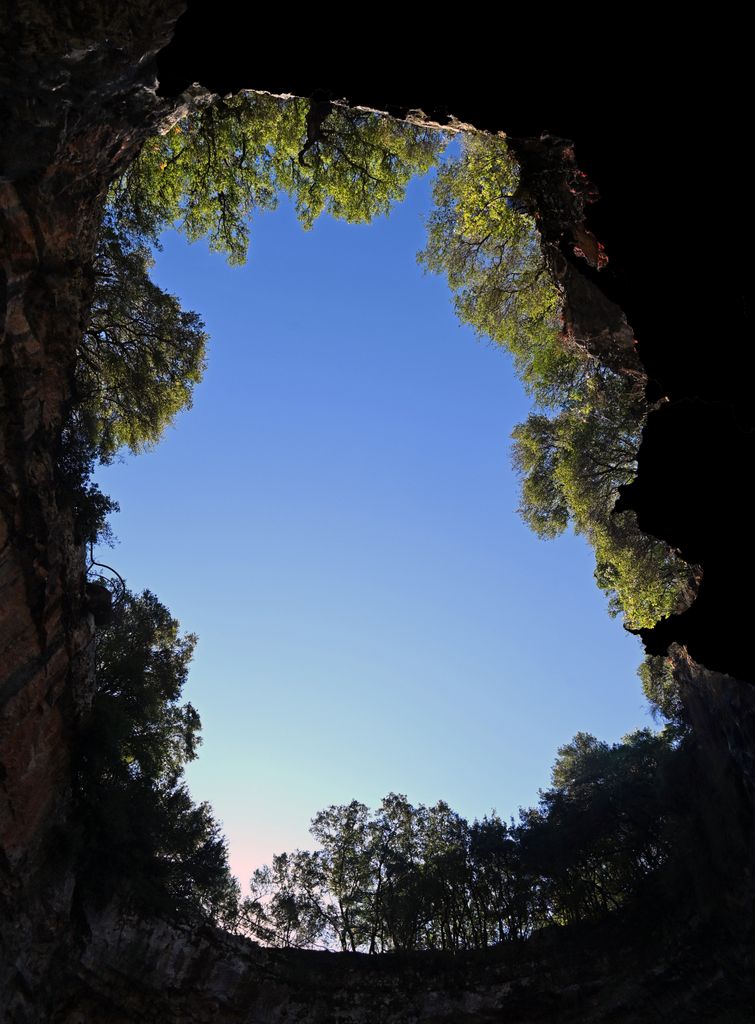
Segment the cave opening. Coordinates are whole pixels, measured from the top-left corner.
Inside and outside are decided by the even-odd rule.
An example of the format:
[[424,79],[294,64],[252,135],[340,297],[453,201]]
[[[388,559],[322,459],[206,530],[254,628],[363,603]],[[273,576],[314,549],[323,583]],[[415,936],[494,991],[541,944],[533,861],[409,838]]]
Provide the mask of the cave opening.
[[[364,109],[250,93],[244,99],[257,109],[234,138],[246,115],[227,103],[231,128],[208,113],[215,148],[224,145],[239,167],[225,184],[242,212],[228,216],[211,169],[205,195],[180,164],[194,126],[180,122],[165,140],[147,144],[131,183],[117,185],[104,230],[138,233],[144,220],[161,225],[153,283],[204,317],[212,339],[206,379],[154,427],[124,402],[110,404],[98,482],[129,513],[118,516],[130,535],[118,555],[137,589],[158,590],[184,627],[204,638],[186,693],[203,712],[205,749],[186,774],[198,796],[212,803],[231,839],[231,862],[243,882],[287,848],[308,846],[306,826],[320,807],[419,791],[421,812],[448,802],[476,823],[490,816],[511,822],[548,789],[551,760],[572,736],[620,746],[624,734],[652,734],[651,713],[636,677],[641,645],[609,618],[591,572],[631,627],[646,625],[680,598],[670,552],[638,536],[631,513],[615,529],[612,508],[619,485],[631,479],[645,408],[634,365],[627,370],[615,345],[597,353],[564,311],[563,289],[539,244],[535,198],[519,187],[519,169],[503,137],[429,125],[418,111],[404,122]],[[149,449],[192,396],[196,407],[146,455],[113,464],[120,445]],[[572,230],[579,259],[601,266],[607,257],[577,220]],[[111,333],[106,301],[97,301],[89,357]],[[429,270],[445,274],[455,293],[461,332],[442,279],[423,277],[415,253]],[[172,232],[161,202],[192,242],[209,232],[211,247],[192,246]],[[517,496],[506,439],[512,432],[523,492]],[[593,199],[576,169],[558,170],[560,178]],[[239,264],[252,225],[251,263],[229,269],[217,248]],[[360,132],[373,133],[356,159],[347,147]],[[252,217],[282,201],[273,216]],[[543,546],[526,525],[552,542]],[[275,152],[288,144],[285,165]]]
[[[705,174],[718,252],[706,255],[701,289],[699,176],[688,174],[689,149],[699,165],[700,110],[711,100],[696,52],[662,44],[642,80],[654,82],[652,109],[637,102],[637,74],[616,74],[590,87],[610,97],[613,117],[597,113],[584,99],[582,66],[564,82],[564,40],[551,64],[559,76],[543,107],[511,140],[528,191],[507,197],[536,216],[554,271],[568,297],[568,328],[578,346],[612,339],[610,373],[641,367],[629,354],[635,332],[649,381],[647,400],[670,399],[667,411],[653,410],[640,461],[639,486],[626,493],[648,528],[703,564],[705,598],[654,636],[653,648],[665,649],[667,638],[689,644],[672,650],[673,678],[651,663],[644,684],[676,730],[668,756],[650,741],[609,746],[584,735],[562,752],[547,798],[511,833],[490,819],[474,831],[446,806],[413,807],[407,817],[426,844],[400,871],[389,829],[407,809],[399,799],[367,822],[359,806],[319,822],[323,856],[281,862],[276,882],[320,881],[338,835],[384,837],[391,866],[371,904],[372,941],[365,952],[390,949],[392,956],[327,956],[310,950],[268,949],[216,927],[226,909],[195,897],[211,890],[223,839],[210,812],[174,783],[195,747],[198,719],[178,696],[193,641],[180,633],[165,606],[144,600],[127,631],[97,637],[100,668],[129,665],[142,690],[96,674],[82,544],[108,509],[108,498],[90,486],[76,493],[76,472],[87,473],[87,445],[71,446],[56,466],[61,429],[65,443],[76,440],[65,418],[77,358],[97,351],[97,336],[79,337],[95,283],[91,270],[100,196],[151,136],[170,129],[203,94],[178,95],[196,78],[220,95],[246,85],[250,37],[236,32],[238,49],[230,60],[227,26],[218,11],[192,2],[176,33],[177,48],[153,55],[168,43],[181,4],[152,9],[136,3],[103,13],[95,2],[39,18],[33,4],[11,11],[4,82],[0,218],[7,278],[5,341],[0,353],[3,466],[0,506],[3,672],[0,753],[0,1001],[10,1020],[331,1020],[337,1015],[369,1023],[479,1019],[750,1019],[752,721],[748,686],[721,673],[750,676],[745,603],[735,606],[733,575],[746,576],[747,502],[718,500],[720,484],[745,479],[734,469],[750,449],[746,355],[735,344],[743,336],[742,261],[731,260],[742,240],[738,216],[743,192],[731,163],[705,149]],[[296,92],[337,84],[318,101],[348,93],[358,102],[385,94],[404,116],[411,106],[448,111],[495,130],[517,77],[497,37],[484,57],[478,24],[474,42],[451,68],[427,45],[427,32],[404,69],[424,71],[415,90],[398,63],[386,76],[384,46],[371,81],[360,45],[359,68],[341,90],[343,63],[302,32],[282,51],[254,55],[260,78],[265,60],[307,78],[297,46],[311,59],[317,82]],[[183,375],[154,380],[132,363],[144,420],[101,420],[94,437],[105,455],[121,438],[139,441],[169,420],[197,382],[203,356],[201,325],[145,283],[151,252],[99,234],[101,268],[132,270],[124,293],[182,327]],[[311,945],[290,929],[303,909],[300,888],[278,889],[274,910],[295,945]],[[548,83],[548,59],[521,48],[523,82]],[[579,165],[594,177],[604,198],[592,205],[576,173],[567,138],[576,139]],[[716,113],[719,139],[737,137],[730,90]],[[669,52],[691,54],[687,89],[681,91]],[[552,428],[540,421],[519,437],[541,452]],[[497,923],[478,913],[473,927],[460,908],[511,906]],[[340,948],[359,946],[353,918],[337,939]],[[535,523],[549,491],[529,490]],[[224,77],[209,79],[207,57],[221,57]],[[702,439],[707,461],[695,463],[689,439]],[[420,907],[425,926],[418,943],[411,908]],[[534,892],[539,923],[525,942]],[[556,527],[564,509],[551,504],[544,522]],[[311,165],[307,134],[293,154]],[[168,759],[148,763],[158,737]],[[192,16],[198,46],[181,33]],[[559,456],[560,484],[575,482]],[[700,355],[690,352],[690,334],[704,340]],[[736,612],[734,628],[710,629]],[[79,399],[93,380],[78,376]],[[628,888],[641,897],[615,905]]]

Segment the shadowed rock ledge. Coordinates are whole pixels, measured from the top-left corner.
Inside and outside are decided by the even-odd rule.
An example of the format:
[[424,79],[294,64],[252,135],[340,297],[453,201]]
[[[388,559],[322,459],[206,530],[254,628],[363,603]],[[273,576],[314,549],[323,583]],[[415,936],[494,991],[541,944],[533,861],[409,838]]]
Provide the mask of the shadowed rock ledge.
[[599,1022],[625,1024],[648,1021],[713,1019],[737,1024],[752,992],[743,949],[713,956],[709,943],[680,945],[660,959],[652,943],[643,942],[636,922],[626,921],[608,928],[557,929],[523,944],[452,956],[431,953],[370,955],[267,949],[209,928],[194,930],[172,927],[162,922],[123,918],[111,911],[98,917],[74,975],[66,978],[69,995],[58,994],[51,1019],[58,1024],[89,1024],[93,1021],[126,1024],[137,1021],[185,1024],[487,1024],[491,1022]]

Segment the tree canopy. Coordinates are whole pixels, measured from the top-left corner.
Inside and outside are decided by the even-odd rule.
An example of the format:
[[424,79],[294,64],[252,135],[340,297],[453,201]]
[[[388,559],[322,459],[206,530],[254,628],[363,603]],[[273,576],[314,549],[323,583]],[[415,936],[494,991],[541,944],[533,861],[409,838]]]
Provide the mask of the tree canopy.
[[534,219],[517,198],[518,170],[504,139],[472,132],[459,139],[460,150],[439,165],[433,189],[433,208],[428,219],[428,245],[417,257],[427,270],[444,274],[454,295],[455,310],[461,321],[473,327],[477,333],[505,347],[513,355],[515,367],[529,391],[542,403],[558,401],[580,375],[581,360],[564,345],[560,332],[560,298],[542,253]]
[[111,216],[107,218],[101,230],[95,261],[95,288],[90,318],[80,345],[77,378],[77,400],[74,416],[76,427],[85,437],[95,458],[106,463],[123,445],[136,452],[157,442],[178,412],[190,406],[194,387],[201,379],[205,366],[206,332],[197,313],[183,311],[177,299],[154,284],[148,274],[155,260],[147,244],[118,230]]
[[[76,402],[69,430],[93,460],[108,461],[122,445],[136,451],[155,443],[180,410],[188,406],[204,369],[206,338],[202,321],[149,280],[152,252],[165,228],[176,227],[192,241],[204,236],[234,264],[245,260],[253,213],[274,208],[281,193],[290,197],[305,228],[324,211],[353,223],[369,221],[403,197],[409,179],[437,164],[447,139],[438,130],[337,103],[245,92],[233,97],[199,104],[169,131],[146,142],[138,158],[112,187],[97,253],[92,314],[80,348]],[[628,628],[644,628],[684,606],[693,586],[690,572],[663,543],[641,533],[632,513],[612,514],[619,486],[631,480],[646,407],[636,380],[618,375],[569,340],[562,323],[560,292],[540,245],[534,213],[521,193],[517,167],[503,138],[472,132],[459,137],[458,146],[437,168],[426,248],[418,257],[427,269],[446,274],[460,319],[508,350],[537,408],[514,432],[513,461],[522,478],[521,515],[542,537],[555,537],[570,525],[590,541],[596,554],[596,581],[608,595],[611,614],[623,613]],[[90,491],[91,519],[95,522],[103,507],[101,497]]]
[[626,625],[634,629],[650,625],[674,611],[685,598],[690,581],[689,569],[660,541],[639,531],[633,512],[613,513],[620,486],[633,480],[644,412],[633,382],[609,373],[595,373],[585,384],[583,402],[572,401],[553,416],[535,412],[513,430],[513,462],[522,479],[519,511],[526,523],[543,538],[554,538],[570,525],[590,541],[596,555],[596,581],[609,597],[609,609],[612,614],[624,613]]
[[561,293],[540,245],[535,217],[521,194],[517,168],[503,138],[474,133],[463,136],[460,153],[445,161],[438,170],[433,193],[434,207],[428,220],[428,244],[419,257],[427,269],[446,275],[460,320],[510,352],[517,372],[536,403],[535,411],[513,431],[513,460],[522,482],[520,515],[542,538],[555,538],[570,525],[590,541],[596,556],[596,582],[608,595],[611,614],[623,613],[628,629],[648,626],[681,607],[693,584],[688,568],[660,541],[641,533],[632,513],[612,514],[620,485],[631,481],[646,409],[641,382],[616,373],[571,340],[563,327]]
[[409,179],[425,172],[435,163],[446,141],[439,130],[336,103],[247,92],[199,106],[169,132],[148,140],[137,159],[114,186],[109,203],[121,228],[157,244],[161,230],[174,225],[192,241],[207,236],[211,250],[224,252],[231,263],[243,262],[248,251],[250,220],[256,211],[275,209],[280,192],[292,198],[303,227],[309,228],[323,212],[351,223],[364,223],[389,212],[392,205],[403,198]]
[[518,821],[505,822],[495,813],[470,823],[441,800],[433,806],[413,805],[403,795],[390,793],[373,813],[360,801],[327,808],[313,818],[311,832],[319,846],[314,850],[280,854],[255,872],[239,918],[250,935],[274,945],[329,948],[374,953],[395,950],[461,950],[526,939],[538,928],[597,918],[616,910],[656,900],[659,880],[678,869],[678,861],[688,857],[689,830],[679,816],[684,779],[679,766],[690,754],[676,745],[673,734],[642,729],[627,736],[621,743],[607,744],[584,732],[559,749],[552,773],[552,786],[541,792],[537,807],[520,810]]
[[225,253],[231,265],[245,262],[253,214],[275,208],[282,193],[292,199],[303,227],[310,228],[323,211],[351,223],[363,223],[388,212],[403,197],[409,180],[433,166],[447,141],[439,130],[336,103],[249,92],[198,103],[166,133],[147,139],[137,159],[111,187],[95,254],[91,311],[78,351],[74,399],[63,433],[58,463],[61,494],[73,507],[80,539],[90,541],[103,534],[108,513],[117,507],[90,480],[95,463],[108,463],[123,446],[137,452],[156,444],[179,412],[190,407],[194,390],[204,373],[207,336],[200,315],[182,309],[177,299],[157,286],[149,277],[162,232],[175,227],[191,241],[206,237],[212,250]]
[[352,223],[368,222],[402,199],[409,179],[430,169],[446,142],[439,130],[335,103],[244,92],[232,97],[199,104],[163,135],[148,139],[134,162],[111,188],[95,254],[93,302],[78,354],[75,395],[59,461],[84,536],[90,540],[98,532],[111,505],[88,480],[95,462],[108,462],[122,446],[137,452],[156,443],[177,414],[191,405],[193,391],[204,373],[207,336],[198,314],[182,310],[177,299],[154,284],[149,275],[162,232],[175,227],[191,241],[206,237],[212,250],[225,253],[231,265],[243,263],[247,255],[250,224],[256,211],[275,209],[281,194],[291,197],[304,228],[309,228],[323,212]]

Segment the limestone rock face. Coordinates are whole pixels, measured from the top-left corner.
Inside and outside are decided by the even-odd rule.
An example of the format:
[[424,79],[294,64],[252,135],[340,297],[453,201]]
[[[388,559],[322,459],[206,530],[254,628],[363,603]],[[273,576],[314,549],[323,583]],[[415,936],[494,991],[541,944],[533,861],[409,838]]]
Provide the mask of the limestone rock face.
[[658,958],[652,947],[642,944],[634,928],[553,929],[521,947],[509,946],[454,956],[436,953],[370,955],[265,949],[209,928],[193,930],[173,927],[163,922],[133,919],[109,910],[91,921],[92,931],[78,964],[73,964],[50,1019],[59,1024],[131,1024],[136,1021],[178,1024],[472,1024],[553,1024],[637,1024],[648,1021],[697,1019],[696,1014],[715,1007],[722,1015],[704,1018],[737,1023],[745,975],[741,951],[725,971],[716,957],[703,962],[699,950],[685,950],[666,960]]
[[115,6],[85,2],[77,5],[15,4],[4,25],[0,112],[0,296],[3,308],[3,339],[0,354],[0,870],[0,993],[11,1019],[24,1019],[22,1005],[33,1005],[66,931],[74,881],[67,871],[60,837],[68,806],[71,734],[90,697],[93,620],[86,610],[83,550],[75,543],[70,510],[59,507],[55,485],[55,454],[69,399],[75,357],[89,303],[92,254],[107,185],[151,130],[180,110],[180,101],[158,101],[152,55],[166,40],[182,5],[127,2]]

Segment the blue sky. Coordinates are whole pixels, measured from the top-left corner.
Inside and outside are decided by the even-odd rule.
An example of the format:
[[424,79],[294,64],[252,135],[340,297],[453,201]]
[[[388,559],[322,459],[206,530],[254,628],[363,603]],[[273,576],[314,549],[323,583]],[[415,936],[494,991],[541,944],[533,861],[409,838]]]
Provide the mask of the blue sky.
[[211,801],[230,841],[231,864],[244,885],[253,869],[281,850],[309,846],[308,821],[320,808],[357,798],[372,806],[392,790],[424,804],[443,799],[470,819],[495,809],[505,817],[536,801],[538,788],[547,785],[556,749],[582,729],[610,741],[652,722],[635,673],[641,645],[610,617],[592,576],[593,556],[580,537],[541,542],[516,516],[517,482],[510,463],[510,431],[530,407],[506,354],[457,324],[445,280],[423,274],[414,256],[423,245],[431,182],[412,182],[406,202],[372,226],[353,226],[322,218],[309,233],[302,231],[288,203],[254,220],[248,265],[232,269],[202,242],[189,246],[179,235],[167,235],[153,277],[203,317],[211,336],[207,371],[191,410],[181,415],[156,449],[100,470],[97,479],[122,508],[111,523],[120,542],[107,556],[136,592],[149,587],[200,640],[185,697],[201,711],[204,744],[187,774],[195,799]]

